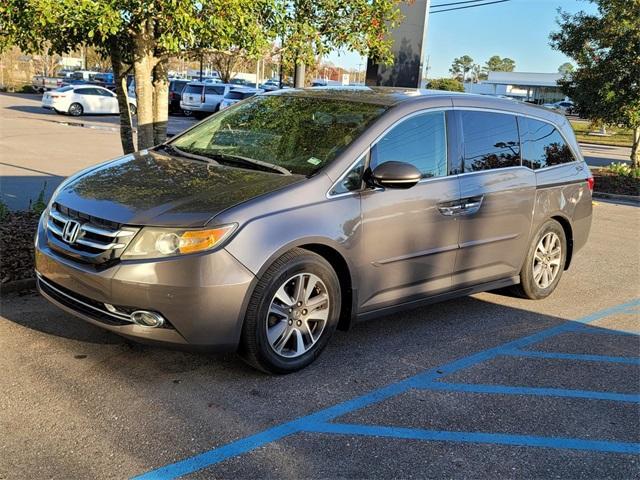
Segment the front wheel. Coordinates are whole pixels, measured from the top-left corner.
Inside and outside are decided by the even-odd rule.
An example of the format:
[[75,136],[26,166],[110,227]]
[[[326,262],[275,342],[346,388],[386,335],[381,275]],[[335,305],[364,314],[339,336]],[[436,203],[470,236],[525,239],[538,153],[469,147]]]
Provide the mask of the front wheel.
[[565,265],[567,252],[567,243],[565,234],[561,225],[556,220],[547,220],[532,240],[527,257],[520,273],[521,284],[515,286],[516,293],[520,296],[531,299],[540,299],[545,298],[553,292],[560,280]]
[[275,261],[263,275],[256,286],[248,306],[242,333],[240,355],[251,365],[268,373],[285,374],[301,369],[313,362],[327,344],[337,325],[341,306],[340,285],[336,273],[328,262],[317,254],[301,249],[294,249]]

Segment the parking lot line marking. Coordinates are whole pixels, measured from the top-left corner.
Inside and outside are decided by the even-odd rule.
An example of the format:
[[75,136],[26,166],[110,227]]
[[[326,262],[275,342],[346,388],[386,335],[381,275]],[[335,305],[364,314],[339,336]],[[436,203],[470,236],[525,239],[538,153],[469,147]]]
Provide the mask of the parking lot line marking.
[[424,372],[357,397],[300,418],[275,426],[260,433],[246,437],[202,453],[150,471],[134,478],[140,480],[164,480],[173,479],[209,467],[229,458],[245,453],[292,434],[303,432],[310,425],[318,425],[340,416],[379,402],[416,387],[427,385],[440,378],[494,357],[504,351],[520,348],[537,343],[551,336],[574,330],[575,323],[586,324],[635,307],[640,306],[640,298],[598,311],[576,320],[569,320],[565,323],[503,344],[428,370]]
[[611,392],[578,390],[554,388],[526,387],[484,384],[471,384],[432,382],[433,383],[421,385],[421,389],[460,392],[514,395],[525,395],[557,397],[578,398],[582,398],[592,400],[606,400],[620,402],[627,402],[640,403],[640,394],[615,393]]
[[514,350],[506,350],[502,352],[502,355],[532,358],[553,359],[580,361],[629,364],[632,365],[640,365],[640,358],[625,357],[617,356],[610,356],[586,354],[571,354],[559,352],[553,352],[537,351],[513,349]]
[[575,329],[567,331],[569,332],[573,332],[581,334],[600,335],[610,335],[631,336],[635,336],[640,338],[640,332],[636,332],[623,330],[615,330],[601,327],[597,327],[588,325],[577,325]]
[[612,453],[635,454],[640,454],[640,443],[632,443],[557,437],[548,437],[480,432],[466,432],[427,430],[414,428],[351,424],[322,423],[309,425],[305,431],[324,433],[406,439],[428,441],[435,441],[506,445],[560,449],[586,450]]

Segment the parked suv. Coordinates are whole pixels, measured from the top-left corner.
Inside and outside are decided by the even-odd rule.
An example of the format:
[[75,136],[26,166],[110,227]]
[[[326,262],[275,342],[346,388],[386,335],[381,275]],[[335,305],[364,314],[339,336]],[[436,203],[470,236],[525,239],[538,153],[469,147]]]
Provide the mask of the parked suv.
[[183,113],[180,105],[183,91],[189,82],[188,80],[176,79],[171,79],[169,86],[169,114]]
[[188,115],[192,114],[198,118],[203,118],[208,115],[217,111],[223,98],[234,85],[218,83],[189,82],[183,91],[180,106],[184,112]]
[[238,351],[249,363],[267,372],[286,373],[306,366],[318,356],[337,327],[346,329],[352,322],[453,297],[509,286],[525,298],[538,299],[551,295],[576,253],[585,245],[591,225],[593,180],[566,118],[553,111],[507,100],[472,95],[373,88],[317,88],[305,90],[284,90],[258,95],[217,114],[166,143],[85,170],[62,182],[40,220],[35,241],[38,288],[47,299],[90,323],[138,340]]
[[224,97],[221,103],[219,108],[223,109],[235,104],[244,99],[249,98],[264,91],[260,89],[250,88],[242,88],[234,88],[229,91]]

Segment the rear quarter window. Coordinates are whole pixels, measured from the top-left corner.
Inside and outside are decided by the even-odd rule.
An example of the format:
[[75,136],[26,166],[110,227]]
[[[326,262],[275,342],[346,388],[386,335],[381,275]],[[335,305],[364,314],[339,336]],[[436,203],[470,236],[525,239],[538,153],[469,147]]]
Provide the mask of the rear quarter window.
[[542,168],[576,161],[571,150],[558,130],[551,124],[525,117],[521,117],[520,122],[522,131],[523,157],[523,165],[527,166],[535,170]]

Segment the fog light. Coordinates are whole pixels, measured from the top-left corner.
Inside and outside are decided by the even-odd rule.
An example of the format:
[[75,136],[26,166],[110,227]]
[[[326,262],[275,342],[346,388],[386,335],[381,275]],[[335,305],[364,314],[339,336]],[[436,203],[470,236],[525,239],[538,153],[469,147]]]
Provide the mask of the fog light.
[[154,312],[138,310],[131,313],[131,318],[134,323],[138,325],[149,327],[161,327],[164,323],[164,318],[160,315]]

